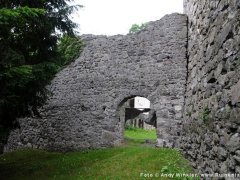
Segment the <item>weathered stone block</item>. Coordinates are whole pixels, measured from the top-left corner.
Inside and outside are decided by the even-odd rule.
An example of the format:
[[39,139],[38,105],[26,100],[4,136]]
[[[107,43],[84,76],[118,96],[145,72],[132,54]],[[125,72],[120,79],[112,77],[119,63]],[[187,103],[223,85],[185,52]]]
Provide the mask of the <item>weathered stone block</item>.
[[236,105],[235,104],[240,102],[240,79],[237,84],[231,87],[231,101],[232,105]]
[[231,137],[227,143],[226,145],[227,149],[231,152],[235,152],[235,151],[240,149],[240,138],[238,133],[237,133],[232,136]]

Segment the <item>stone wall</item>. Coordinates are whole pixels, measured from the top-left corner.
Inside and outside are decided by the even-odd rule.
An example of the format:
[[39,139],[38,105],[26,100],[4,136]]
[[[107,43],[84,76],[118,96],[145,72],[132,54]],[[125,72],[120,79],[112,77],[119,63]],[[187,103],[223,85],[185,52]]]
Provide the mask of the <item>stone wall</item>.
[[181,147],[188,158],[192,161],[192,165],[201,172],[210,173],[226,173],[235,172],[240,173],[240,80],[240,53],[239,49],[240,41],[240,0],[185,0],[184,4],[185,12],[188,16],[188,74],[186,98],[185,109],[185,117],[182,135],[183,135]]
[[68,150],[76,150],[88,148],[98,148],[119,145],[123,139],[122,128],[122,123],[117,113],[118,106],[127,99],[136,96],[141,96],[150,100],[154,110],[156,110],[159,145],[176,146],[181,127],[186,78],[186,69],[187,19],[185,15],[177,14],[171,14],[164,17],[158,21],[148,23],[147,28],[137,33],[124,36],[119,35],[109,37],[103,36],[83,35],[86,46],[80,57],[56,75],[49,87],[52,94],[44,107],[39,110],[41,117],[35,117],[19,119],[20,128],[12,131],[5,147],[5,151],[10,151],[18,148],[31,147],[43,149],[63,151]]

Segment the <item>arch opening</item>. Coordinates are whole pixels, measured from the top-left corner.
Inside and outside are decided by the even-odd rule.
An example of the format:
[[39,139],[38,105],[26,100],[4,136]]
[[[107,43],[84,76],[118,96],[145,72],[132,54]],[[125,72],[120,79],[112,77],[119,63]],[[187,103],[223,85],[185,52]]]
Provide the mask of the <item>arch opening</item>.
[[148,142],[155,142],[157,138],[156,132],[157,124],[157,120],[156,111],[151,107],[151,103],[147,98],[139,96],[129,96],[131,97],[124,98],[119,104],[117,111],[117,117],[119,118],[121,139],[123,141],[127,139],[142,140],[144,140]]

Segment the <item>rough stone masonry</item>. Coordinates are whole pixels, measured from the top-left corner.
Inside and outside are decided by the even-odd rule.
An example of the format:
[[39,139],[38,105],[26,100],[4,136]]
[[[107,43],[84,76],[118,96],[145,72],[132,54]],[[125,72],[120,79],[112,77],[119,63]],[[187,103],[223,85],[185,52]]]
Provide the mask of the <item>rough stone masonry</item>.
[[40,109],[41,118],[37,117],[31,117],[19,119],[20,128],[12,131],[4,150],[11,151],[19,148],[30,147],[51,150],[63,151],[106,147],[119,145],[123,138],[123,123],[118,113],[120,106],[129,99],[138,96],[145,97],[151,101],[151,109],[155,109],[157,120],[157,133],[159,146],[166,146],[171,147],[178,146],[182,117],[186,79],[187,65],[186,53],[187,41],[187,16],[180,14],[171,14],[164,17],[158,21],[148,23],[147,28],[137,33],[124,36],[118,35],[109,37],[105,36],[101,36],[85,35],[82,37],[86,45],[80,57],[56,75],[48,89],[52,92],[52,95],[42,109]]
[[193,167],[204,173],[240,173],[240,79],[240,0],[185,0],[184,5],[185,12],[188,17],[188,74],[184,120],[183,125],[181,147],[188,158],[191,160]]

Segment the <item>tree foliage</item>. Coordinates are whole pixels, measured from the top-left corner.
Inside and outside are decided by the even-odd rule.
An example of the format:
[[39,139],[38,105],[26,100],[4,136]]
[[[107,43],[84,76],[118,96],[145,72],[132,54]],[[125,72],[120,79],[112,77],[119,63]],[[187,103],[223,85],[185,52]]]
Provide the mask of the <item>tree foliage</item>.
[[60,58],[61,58],[59,62],[60,62],[60,66],[63,66],[67,64],[77,58],[80,54],[84,45],[82,40],[77,36],[72,36],[64,35],[60,40],[58,44],[57,51],[61,56]]
[[131,34],[138,32],[146,27],[146,23],[142,23],[141,25],[135,24],[132,25],[129,31],[130,35]]
[[70,47],[76,50],[68,50],[69,53],[66,56],[66,52],[62,50],[65,49],[61,39],[58,48],[58,41],[62,34],[65,34],[62,39],[75,38],[74,29],[77,25],[72,22],[68,17],[77,6],[70,6],[66,3],[72,0],[36,0],[32,1],[28,0],[0,0],[0,123],[9,125],[14,121],[16,117],[24,116],[33,113],[37,115],[37,107],[41,106],[46,99],[47,93],[45,86],[49,81],[61,67],[61,66],[72,60],[77,56],[70,54],[82,49],[74,47],[76,46],[82,46],[82,42],[80,45],[75,44]]

